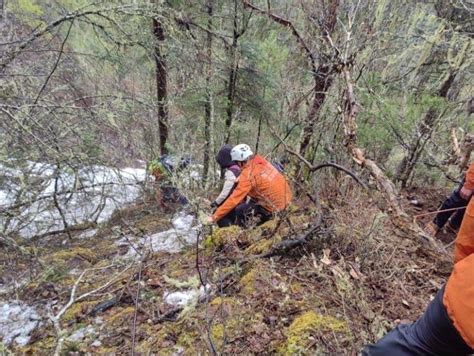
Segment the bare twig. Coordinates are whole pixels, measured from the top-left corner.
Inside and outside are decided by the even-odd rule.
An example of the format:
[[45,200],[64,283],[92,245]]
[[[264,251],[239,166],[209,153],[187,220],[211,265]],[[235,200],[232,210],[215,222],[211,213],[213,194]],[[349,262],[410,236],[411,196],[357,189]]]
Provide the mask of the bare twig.
[[142,275],[143,265],[147,255],[146,251],[145,251],[140,262],[138,275],[137,292],[136,290],[135,307],[133,320],[132,333],[132,344],[131,355],[134,356],[135,354],[136,332],[136,327],[137,317],[139,305],[139,301],[141,285],[141,281]]
[[104,270],[115,266],[112,264],[104,267],[92,268],[87,269],[82,272],[75,282],[72,288],[70,297],[68,302],[60,310],[56,315],[50,317],[51,322],[52,322],[58,336],[58,340],[55,351],[54,355],[57,356],[61,355],[62,348],[65,338],[65,336],[61,329],[60,324],[60,320],[63,315],[73,304],[90,296],[104,289],[117,282],[120,276],[130,269],[133,263],[121,271],[113,278],[101,286],[91,291],[85,293],[77,297],[76,296],[77,289],[83,278],[88,272],[93,271]]

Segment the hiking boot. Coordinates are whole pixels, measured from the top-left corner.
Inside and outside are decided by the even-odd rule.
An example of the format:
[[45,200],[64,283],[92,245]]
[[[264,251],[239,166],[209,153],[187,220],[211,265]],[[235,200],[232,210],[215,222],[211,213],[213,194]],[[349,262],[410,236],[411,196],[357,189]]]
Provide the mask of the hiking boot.
[[432,222],[429,222],[424,228],[424,232],[428,235],[432,237],[435,237],[439,230],[438,226]]
[[457,234],[459,228],[455,226],[450,222],[449,221],[445,228],[446,231],[452,233]]

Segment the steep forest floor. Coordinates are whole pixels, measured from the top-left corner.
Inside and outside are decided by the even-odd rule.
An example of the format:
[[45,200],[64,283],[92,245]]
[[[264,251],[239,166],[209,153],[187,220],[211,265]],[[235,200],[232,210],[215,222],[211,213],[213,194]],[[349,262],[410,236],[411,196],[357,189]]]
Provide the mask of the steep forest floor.
[[[376,340],[400,321],[415,320],[449,275],[451,266],[425,254],[422,247],[410,240],[398,238],[389,219],[366,192],[355,189],[341,197],[322,193],[320,207],[301,199],[294,204],[284,219],[277,219],[246,231],[235,227],[223,229],[204,227],[198,235],[202,242],[197,250],[195,244],[176,253],[161,252],[155,253],[135,244],[136,253],[130,253],[133,239],[169,229],[173,213],[165,214],[150,200],[140,202],[119,212],[105,225],[89,234],[76,234],[70,242],[66,236],[55,236],[27,247],[29,254],[19,255],[3,249],[1,253],[1,275],[17,281],[17,288],[1,298],[5,300],[18,299],[36,309],[42,320],[26,346],[10,345],[11,352],[39,355],[53,354],[60,340],[62,353],[125,354],[186,354],[204,353],[357,354],[366,343]],[[414,214],[436,208],[445,192],[417,189],[405,194],[407,210]],[[320,217],[311,242],[278,256],[264,256],[276,242],[305,234]],[[454,235],[444,235],[446,244]],[[424,217],[421,225],[431,217]]]

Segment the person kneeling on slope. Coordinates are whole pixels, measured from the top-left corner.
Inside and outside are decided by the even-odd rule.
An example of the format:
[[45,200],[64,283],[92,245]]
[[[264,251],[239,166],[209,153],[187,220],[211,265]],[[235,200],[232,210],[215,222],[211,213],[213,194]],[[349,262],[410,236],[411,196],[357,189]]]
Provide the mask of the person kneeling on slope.
[[368,346],[363,350],[362,355],[380,356],[395,355],[399,356],[418,355],[465,355],[474,354],[474,200],[471,198],[455,242],[455,265],[446,285],[442,287],[433,300],[428,306],[424,314],[413,324],[400,325],[376,343]]
[[[292,197],[291,189],[285,178],[273,165],[258,154],[254,155],[249,146],[245,144],[240,144],[231,149],[231,159],[237,163],[242,170],[237,180],[237,184],[233,192],[223,204],[219,206],[212,216],[208,218],[208,223],[219,223],[219,221],[230,213],[235,214],[237,224],[244,227],[248,227],[251,221],[256,216],[259,220],[259,224],[271,219],[272,215],[287,208],[291,201]],[[245,201],[248,195],[252,199],[248,202]]]
[[[425,228],[425,232],[434,237],[437,233],[439,231],[448,223],[447,226],[451,231],[456,232],[459,228],[462,222],[465,212],[465,208],[468,204],[473,194],[474,188],[474,161],[472,161],[464,177],[459,185],[443,203],[439,209],[440,211],[435,217],[433,221],[427,224]],[[457,208],[459,210],[453,210]]]
[[[232,145],[227,144],[222,146],[217,155],[216,160],[224,174],[224,182],[222,190],[215,200],[211,204],[211,208],[216,208],[222,205],[227,199],[235,188],[237,180],[240,174],[241,170],[237,163],[231,159],[231,155]],[[219,227],[225,227],[236,224],[236,220],[235,209],[234,209],[218,221],[217,223]]]

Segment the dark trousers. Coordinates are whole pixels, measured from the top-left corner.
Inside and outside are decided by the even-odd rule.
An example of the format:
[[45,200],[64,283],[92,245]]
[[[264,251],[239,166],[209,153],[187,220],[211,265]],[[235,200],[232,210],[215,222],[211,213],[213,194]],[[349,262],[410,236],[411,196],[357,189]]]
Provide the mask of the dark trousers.
[[217,222],[219,227],[227,227],[233,225],[238,225],[242,227],[249,227],[256,220],[258,225],[259,225],[271,219],[272,218],[272,214],[261,206],[257,204],[252,200],[247,203],[245,202],[240,204],[225,216]]
[[468,355],[474,352],[465,342],[461,337],[451,321],[443,304],[444,286],[437,294],[435,298],[428,306],[424,314],[413,324],[400,325],[374,344],[366,346],[362,353],[365,356],[384,356],[395,355],[399,356],[418,355]]
[[161,185],[160,188],[161,194],[161,198],[163,203],[178,203],[182,205],[187,205],[188,203],[188,199],[179,192],[178,188],[175,187],[170,185]]
[[[464,217],[465,209],[458,209],[460,210],[455,210],[443,212],[437,214],[433,221],[440,230],[444,226],[451,217],[450,223],[452,227],[458,229],[460,226]],[[459,194],[460,190],[464,184],[464,178],[461,183],[451,194],[443,203],[439,210],[449,209],[462,207],[467,205],[470,199],[464,200]]]

